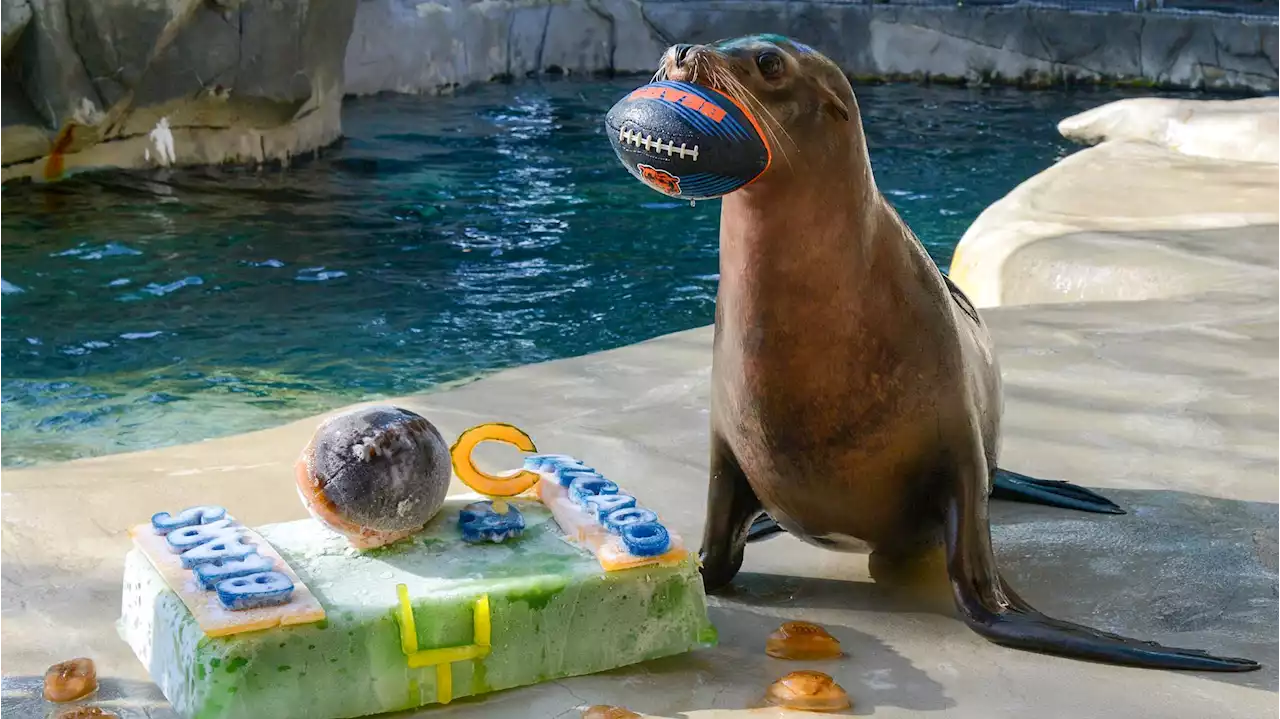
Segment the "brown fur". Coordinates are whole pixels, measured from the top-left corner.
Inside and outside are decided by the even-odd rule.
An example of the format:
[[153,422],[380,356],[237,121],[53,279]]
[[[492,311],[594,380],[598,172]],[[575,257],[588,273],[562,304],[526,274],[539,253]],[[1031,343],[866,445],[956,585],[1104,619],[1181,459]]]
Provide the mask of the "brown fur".
[[[740,465],[759,501],[783,527],[800,538],[828,546],[824,535],[848,536],[893,551],[941,528],[945,478],[939,473],[953,443],[996,443],[998,412],[969,427],[970,405],[998,405],[998,374],[984,328],[967,315],[959,316],[947,285],[923,247],[875,187],[856,99],[846,76],[825,57],[766,42],[742,44],[725,53],[707,46],[693,49],[680,67],[669,52],[663,62],[669,79],[701,82],[731,93],[773,131],[775,160],[768,171],[751,185],[722,199],[721,268],[713,368],[713,433],[732,457],[716,460]],[[756,70],[752,58],[764,48],[781,50],[786,69],[772,82]],[[741,86],[722,80],[728,72]]]
[[[808,543],[852,551],[870,545],[875,563],[885,567],[942,543],[953,597],[968,626],[994,642],[1026,649],[1139,666],[1226,671],[1258,669],[1256,661],[1213,657],[1198,650],[1171,649],[1046,617],[1028,604],[1000,577],[992,551],[987,503],[996,475],[1002,405],[1000,374],[987,330],[970,302],[936,267],[921,244],[875,186],[856,98],[844,73],[820,54],[781,38],[753,38],[667,51],[658,74],[672,80],[700,83],[727,93],[755,115],[776,157],[759,179],[723,198],[720,229],[720,272],[713,357],[710,483],[701,557],[705,587],[713,593],[727,585],[741,566],[749,528],[763,509],[786,531]],[[1035,492],[1088,493],[1080,487],[1021,477]]]

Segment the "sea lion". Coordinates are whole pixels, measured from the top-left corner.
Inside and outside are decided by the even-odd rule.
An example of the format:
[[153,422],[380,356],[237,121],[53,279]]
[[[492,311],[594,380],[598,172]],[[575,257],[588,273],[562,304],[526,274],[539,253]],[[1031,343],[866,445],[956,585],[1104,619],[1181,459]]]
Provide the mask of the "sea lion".
[[740,568],[746,542],[783,530],[810,544],[836,550],[872,549],[872,560],[897,563],[942,543],[953,601],[969,627],[996,644],[1083,659],[1153,668],[1238,671],[1259,669],[1257,662],[1131,639],[1048,617],[1021,599],[999,574],[991,546],[987,500],[1002,497],[1098,512],[1121,513],[1113,503],[1081,487],[997,470],[1003,389],[991,338],[975,306],[936,267],[922,245],[876,187],[855,95],[845,73],[816,50],[782,36],[760,35],[708,44],[672,46],[663,56],[656,78],[696,83],[726,93],[756,115],[773,147],[775,161],[755,182],[723,198],[720,222],[720,278],[715,313],[708,506],[700,556],[707,591],[723,590]]

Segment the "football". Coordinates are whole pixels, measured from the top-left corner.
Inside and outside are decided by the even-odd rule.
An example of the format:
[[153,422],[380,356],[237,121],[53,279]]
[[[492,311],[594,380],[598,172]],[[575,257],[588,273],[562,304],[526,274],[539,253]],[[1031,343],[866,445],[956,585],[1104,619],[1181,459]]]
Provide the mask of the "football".
[[692,200],[722,197],[745,186],[758,177],[770,166],[771,151],[755,118],[733,99],[713,89],[683,82],[659,81],[638,88],[616,103],[607,114],[605,126],[615,153],[630,173],[650,187],[668,196]]

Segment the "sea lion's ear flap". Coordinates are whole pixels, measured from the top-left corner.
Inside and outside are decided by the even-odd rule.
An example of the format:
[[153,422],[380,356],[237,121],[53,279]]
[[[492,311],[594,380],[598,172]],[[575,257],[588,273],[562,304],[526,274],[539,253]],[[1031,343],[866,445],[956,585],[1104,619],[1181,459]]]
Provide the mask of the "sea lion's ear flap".
[[846,123],[850,118],[848,110],[844,103],[836,97],[833,94],[830,99],[830,103],[828,106],[829,111],[834,115],[838,114]]
[[823,82],[818,82],[818,88],[819,92],[822,96],[826,111],[830,113],[833,117],[838,117],[847,122],[850,118],[848,109],[845,103]]

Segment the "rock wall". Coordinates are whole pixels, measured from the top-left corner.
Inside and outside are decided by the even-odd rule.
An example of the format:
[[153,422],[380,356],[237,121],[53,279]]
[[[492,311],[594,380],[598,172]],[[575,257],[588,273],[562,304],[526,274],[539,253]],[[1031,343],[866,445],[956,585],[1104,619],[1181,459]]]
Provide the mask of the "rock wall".
[[999,82],[1040,85],[1070,82],[1129,82],[1173,87],[1277,91],[1277,22],[1226,16],[1120,12],[1086,13],[1039,7],[981,7],[873,4],[846,0],[156,0],[3,0],[3,129],[0,145],[1,179],[55,179],[74,169],[285,160],[335,141],[341,134],[341,97],[346,94],[434,92],[472,83],[541,73],[650,72],[667,46],[761,32],[786,33],[818,47],[858,78]]
[[55,179],[68,170],[96,167],[140,167],[285,159],[336,140],[341,133],[340,112],[343,93],[343,61],[356,9],[356,0],[292,0],[278,3],[259,0],[4,0],[3,136],[0,142],[4,181],[19,177]]
[[1172,87],[1275,92],[1277,88],[1277,21],[1216,15],[1115,12],[1099,13],[1024,6],[984,7],[873,4],[841,0],[807,2],[770,0],[361,0],[346,61],[348,93],[430,92],[470,83],[540,72],[651,72],[662,50],[674,42],[697,42],[761,32],[789,34],[819,48],[855,76],[897,79],[1005,82],[1032,85],[1065,83],[1124,82]]
[[468,84],[545,72],[587,73],[652,71],[656,60],[669,44],[666,34],[647,19],[645,6],[635,0],[451,0],[420,2],[413,0],[361,0],[346,58],[347,93],[361,95],[386,91],[408,93],[432,92]]

